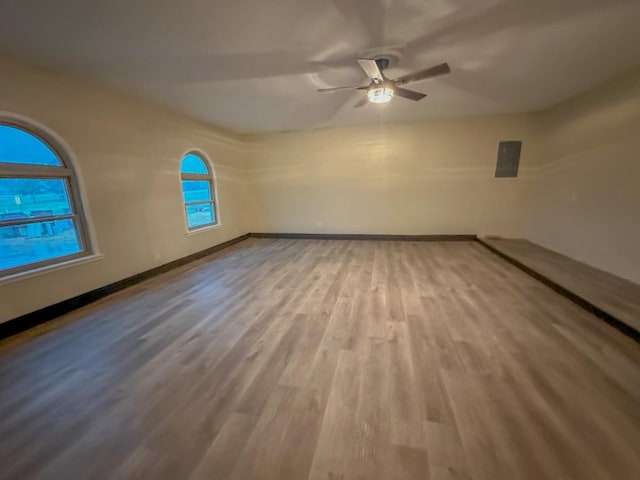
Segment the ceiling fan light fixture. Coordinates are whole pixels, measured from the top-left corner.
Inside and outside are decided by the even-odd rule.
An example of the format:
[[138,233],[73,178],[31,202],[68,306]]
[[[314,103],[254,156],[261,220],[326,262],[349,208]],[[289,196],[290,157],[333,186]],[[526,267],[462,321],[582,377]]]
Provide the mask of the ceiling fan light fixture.
[[394,88],[387,84],[382,85],[374,85],[367,90],[367,96],[370,102],[379,104],[384,103],[388,103],[393,98],[394,94]]

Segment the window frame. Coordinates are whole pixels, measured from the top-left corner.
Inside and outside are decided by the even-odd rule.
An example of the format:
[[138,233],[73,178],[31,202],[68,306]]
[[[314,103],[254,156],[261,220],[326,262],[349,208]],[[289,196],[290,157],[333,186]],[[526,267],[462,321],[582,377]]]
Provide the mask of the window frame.
[[[221,221],[218,200],[218,194],[215,171],[213,167],[213,164],[207,154],[198,149],[192,148],[183,153],[180,158],[179,171],[180,188],[182,201],[186,233],[188,235],[215,228],[221,226]],[[205,181],[209,183],[210,199],[207,201],[185,202],[184,195],[183,181]],[[212,207],[212,211],[215,218],[214,222],[192,227],[189,226],[189,222],[187,208],[192,205],[199,205],[210,204]],[[191,154],[197,156],[203,163],[207,170],[207,174],[182,173],[182,163],[185,157]]]
[[71,153],[64,143],[46,129],[35,122],[0,113],[0,126],[6,126],[18,129],[34,137],[44,143],[59,160],[60,166],[0,162],[0,178],[37,179],[60,179],[64,181],[71,213],[62,215],[41,216],[32,218],[8,220],[0,220],[0,227],[23,225],[70,219],[75,229],[80,251],[75,253],[55,257],[0,270],[0,283],[15,277],[44,270],[94,256],[94,246],[90,232],[77,172],[73,165]]

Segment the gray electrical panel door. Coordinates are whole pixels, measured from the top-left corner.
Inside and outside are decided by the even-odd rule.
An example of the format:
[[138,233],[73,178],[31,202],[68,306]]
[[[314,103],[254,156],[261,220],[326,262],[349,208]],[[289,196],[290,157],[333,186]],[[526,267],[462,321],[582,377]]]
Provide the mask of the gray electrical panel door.
[[499,143],[497,162],[495,174],[495,178],[506,177],[517,177],[522,141],[503,141]]

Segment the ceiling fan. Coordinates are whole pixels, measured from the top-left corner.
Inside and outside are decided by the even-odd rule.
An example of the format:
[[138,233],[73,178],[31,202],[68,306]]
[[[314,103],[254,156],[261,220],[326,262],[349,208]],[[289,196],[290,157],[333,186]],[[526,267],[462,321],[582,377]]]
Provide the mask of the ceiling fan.
[[395,96],[401,97],[414,101],[418,101],[426,97],[426,94],[404,88],[402,86],[437,76],[450,73],[450,68],[448,64],[444,63],[416,72],[393,79],[387,78],[383,72],[389,65],[389,59],[385,58],[370,59],[366,58],[357,59],[360,66],[371,81],[368,85],[360,86],[350,86],[326,88],[317,89],[318,92],[329,92],[349,89],[366,90],[367,96],[354,105],[355,108],[364,106],[367,102],[376,103],[387,103]]

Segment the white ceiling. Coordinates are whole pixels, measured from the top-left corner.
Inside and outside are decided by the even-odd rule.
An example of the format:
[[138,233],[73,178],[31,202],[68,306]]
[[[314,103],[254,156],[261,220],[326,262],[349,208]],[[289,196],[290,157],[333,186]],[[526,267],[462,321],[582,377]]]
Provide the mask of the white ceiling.
[[[255,132],[293,130],[330,126],[408,121],[427,118],[539,110],[585,90],[640,63],[640,0],[146,0],[0,0],[0,51],[42,66],[87,77],[239,132]],[[316,93],[315,88],[367,82],[354,60],[368,49],[391,45],[403,52],[398,66],[386,72],[392,77],[447,61],[453,73],[410,86],[430,96],[418,103],[399,98],[386,105],[368,105],[359,109],[352,108],[363,92]]]

